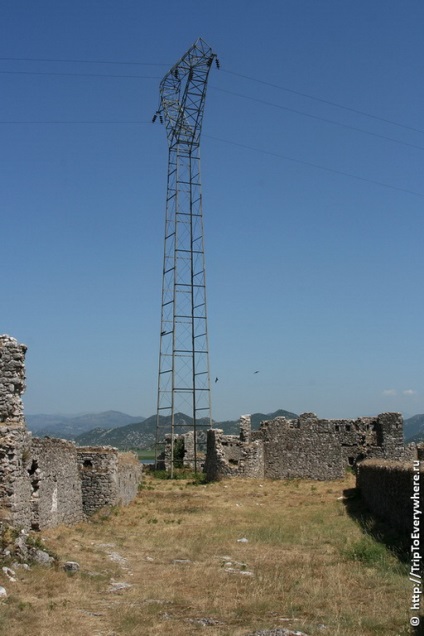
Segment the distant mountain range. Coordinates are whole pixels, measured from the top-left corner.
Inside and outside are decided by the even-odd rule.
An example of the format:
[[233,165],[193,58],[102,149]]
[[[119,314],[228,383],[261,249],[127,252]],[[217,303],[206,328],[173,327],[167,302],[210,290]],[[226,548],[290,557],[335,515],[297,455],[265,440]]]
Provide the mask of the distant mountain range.
[[[156,428],[156,415],[146,418],[139,416],[133,416],[117,411],[108,411],[100,413],[94,413],[75,416],[51,415],[26,415],[27,427],[38,437],[47,436],[73,440],[80,446],[110,445],[122,449],[137,448],[144,449],[149,448],[154,444]],[[424,441],[424,414],[411,417],[404,421],[404,431],[405,443]],[[298,417],[297,414],[281,409],[271,413],[255,413],[251,415],[252,430],[258,429],[262,421],[281,416],[291,419]],[[223,429],[226,434],[239,435],[239,420],[227,420],[222,422],[214,422],[214,427]],[[183,427],[179,431],[189,430],[192,424],[192,418],[183,414],[176,414],[176,423]],[[162,429],[170,432],[170,418],[161,418]],[[187,429],[183,428],[187,423]]]
[[[110,445],[124,450],[132,448],[146,449],[151,448],[155,441],[156,426],[157,420],[156,415],[146,418],[130,416],[116,411],[110,411],[103,413],[71,417],[34,415],[26,416],[28,428],[38,437],[49,436],[74,440],[79,446]],[[297,414],[283,410],[278,410],[270,414],[256,413],[251,415],[252,429],[257,429],[262,421],[272,419],[279,416],[283,416],[289,419],[296,418]],[[239,420],[233,420],[221,422],[214,422],[214,427],[223,429],[226,434],[239,434]],[[189,430],[192,424],[192,418],[180,413],[175,415],[175,422],[182,427],[178,432]],[[165,432],[170,430],[170,417],[161,417],[161,424]],[[187,424],[187,430],[183,425]]]
[[406,443],[424,441],[424,414],[419,414],[409,418],[404,421],[404,437]]
[[141,416],[131,416],[121,412],[111,410],[106,412],[64,416],[65,415],[47,415],[43,414],[27,415],[25,417],[28,429],[38,437],[42,437],[47,436],[73,440],[79,435],[94,428],[109,429],[125,426],[131,423],[141,423],[145,418]]

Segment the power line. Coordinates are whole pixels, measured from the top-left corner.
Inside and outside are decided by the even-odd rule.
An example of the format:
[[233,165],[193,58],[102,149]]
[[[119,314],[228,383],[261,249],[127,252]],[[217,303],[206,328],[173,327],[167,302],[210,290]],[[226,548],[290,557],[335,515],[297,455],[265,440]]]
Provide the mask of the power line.
[[68,59],[46,58],[31,58],[9,57],[0,57],[0,61],[25,61],[44,62],[67,63],[101,64],[127,65],[150,66],[159,66],[163,67],[168,65],[165,64],[157,63],[152,63],[129,61],[96,60],[78,59]]
[[153,79],[157,80],[162,79],[158,76],[127,75],[120,74],[82,73],[60,72],[48,72],[26,71],[7,71],[1,70],[0,74],[7,75],[16,75],[57,76],[84,77],[92,77],[115,78],[124,78],[147,79]]
[[[282,159],[358,180],[424,198],[424,194],[407,189],[388,184],[310,162],[224,139],[206,135],[213,140]],[[212,86],[216,90],[283,110],[359,132],[407,146],[423,150],[423,147],[359,128],[271,102]],[[417,132],[424,132],[418,129],[334,102],[320,98],[262,80],[231,71],[224,70],[224,72],[252,81],[311,99],[397,126]],[[0,124],[22,125],[104,125],[142,125],[149,124],[152,122],[137,120],[132,121],[116,120],[43,120],[0,120]],[[160,79],[160,77],[136,75],[56,72],[14,71],[0,71],[1,74],[40,75],[87,77],[150,79]],[[0,57],[0,60],[18,61],[59,62],[98,64],[139,65],[148,66],[165,66],[165,64],[137,62],[121,62],[102,60],[61,59],[45,58],[22,58]]]
[[419,149],[424,151],[424,147],[387,136],[369,131],[350,125],[341,123],[334,120],[315,115],[293,108],[280,105],[275,103],[234,92],[229,90],[211,86],[215,90],[219,91],[238,97],[246,99],[289,112],[291,112],[327,123],[365,134],[397,143],[403,145]]
[[[254,152],[264,154],[321,170],[335,174],[358,180],[382,187],[424,198],[424,193],[421,193],[382,182],[324,166],[311,162],[294,158],[286,155],[258,148],[237,142],[205,134],[204,136],[215,141],[228,144]],[[89,120],[73,121],[67,120],[35,121],[37,120],[8,121],[0,120],[0,125],[5,124],[20,125],[18,124],[41,125],[65,125],[69,124],[74,125],[110,124],[151,125],[151,121],[131,121],[111,120],[99,121]]]
[[[281,85],[233,71],[225,69],[220,69],[225,73],[280,90],[304,97],[322,103],[364,116],[409,130],[420,133],[424,133],[424,130],[410,126],[385,118],[336,102],[319,97]],[[136,61],[97,60],[77,59],[39,58],[0,57],[0,61],[25,61],[42,62],[65,63],[97,64],[104,65],[110,64],[128,66],[150,66],[165,67],[170,65],[159,63],[152,63]],[[140,77],[144,76],[99,74],[99,76],[106,77]],[[45,73],[9,71],[8,73],[37,74],[56,74],[54,73]],[[61,75],[79,76],[81,74],[75,73],[55,73]],[[147,79],[161,79],[157,77],[150,77]],[[87,74],[87,76],[98,76],[95,74]],[[0,71],[0,73],[7,73],[7,71]]]
[[358,114],[377,120],[420,133],[424,133],[424,130],[413,127],[391,120],[374,115],[365,111],[363,111],[335,102],[321,98],[283,86],[259,79],[231,71],[222,69],[222,72],[236,76],[281,90],[317,101],[329,105]]
[[282,159],[289,161],[335,174],[345,176],[357,180],[365,182],[382,187],[424,198],[424,193],[422,193],[399,187],[389,184],[350,173],[317,164],[307,161],[298,159],[285,155],[257,148],[244,144],[227,140],[209,135],[204,135],[204,136],[216,141],[236,146],[241,148]]
[[21,124],[38,125],[73,124],[85,124],[89,125],[106,124],[118,124],[143,125],[147,124],[151,125],[151,121],[147,121],[136,120],[132,121],[116,120],[43,120],[0,120],[0,124],[6,125],[7,124],[17,125]]

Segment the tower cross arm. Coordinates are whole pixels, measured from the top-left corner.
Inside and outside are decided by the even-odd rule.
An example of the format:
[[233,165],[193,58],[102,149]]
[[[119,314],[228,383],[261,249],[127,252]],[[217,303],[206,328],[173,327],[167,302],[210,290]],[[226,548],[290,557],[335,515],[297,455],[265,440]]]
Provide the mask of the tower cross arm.
[[212,50],[200,37],[164,77],[160,85],[160,107],[158,112],[162,115],[166,126],[168,142],[170,146],[176,143],[187,144],[190,148],[199,144],[203,117],[207,83],[209,72],[216,55]]

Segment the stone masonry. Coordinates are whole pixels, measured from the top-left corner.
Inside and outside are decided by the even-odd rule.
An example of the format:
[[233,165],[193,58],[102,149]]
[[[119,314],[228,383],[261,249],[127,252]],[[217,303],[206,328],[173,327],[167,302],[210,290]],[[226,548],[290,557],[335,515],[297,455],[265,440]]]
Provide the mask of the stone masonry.
[[[9,336],[3,335],[0,339],[0,521],[18,528],[29,529],[42,529],[60,524],[71,524],[79,522],[102,506],[126,504],[135,498],[141,478],[141,465],[132,453],[121,453],[109,447],[82,449],[70,441],[50,438],[34,439],[26,427],[21,396],[25,386],[25,353],[27,348]],[[87,468],[91,462],[91,471]]]
[[25,353],[28,348],[24,345],[20,344],[12,337],[5,335],[0,335],[0,425],[24,424],[23,408],[21,395],[25,389]]
[[424,467],[419,459],[411,462],[383,461],[379,460],[367,460],[360,463],[357,470],[356,483],[363,499],[372,513],[384,520],[399,532],[407,535],[420,527],[421,512],[424,508]]
[[363,459],[368,458],[399,460],[413,460],[415,449],[404,447],[403,436],[403,421],[400,413],[384,413],[374,417],[366,417],[353,420],[328,420],[320,419],[313,413],[305,413],[290,421],[282,417],[262,422],[258,431],[250,431],[249,416],[242,416],[240,436],[224,435],[220,429],[208,430],[208,442],[205,469],[208,479],[213,480],[226,476],[265,477],[276,479],[293,478],[305,478],[322,480],[342,478],[347,467],[354,466]]
[[82,503],[82,496],[81,481],[77,461],[77,449],[74,443],[66,440],[47,438],[33,438],[31,444],[31,458],[27,465],[27,472],[31,485],[31,529],[40,530],[62,524],[73,524],[82,521],[84,517]]
[[76,449],[77,457],[81,480],[82,494],[82,504],[83,512],[87,515],[91,515],[99,509],[106,506],[130,503],[136,497],[141,474],[141,465],[136,455],[132,453],[119,453],[115,448],[109,447],[84,447]]

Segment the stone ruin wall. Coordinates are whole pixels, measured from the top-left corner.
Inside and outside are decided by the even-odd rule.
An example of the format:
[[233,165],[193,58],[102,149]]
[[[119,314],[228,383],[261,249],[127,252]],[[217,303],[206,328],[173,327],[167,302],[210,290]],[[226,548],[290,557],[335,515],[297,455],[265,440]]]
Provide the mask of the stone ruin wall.
[[252,432],[250,428],[250,416],[242,416],[240,437],[223,434],[222,430],[214,429],[208,432],[208,443],[205,469],[208,479],[213,480],[226,476],[265,477],[276,479],[295,478],[305,478],[321,480],[342,478],[347,467],[354,466],[365,458],[400,460],[413,460],[415,452],[413,448],[404,448],[402,415],[396,413],[384,413],[374,417],[359,418],[354,420],[329,420],[319,419],[314,413],[306,413],[291,421],[281,417],[261,423],[260,429]]
[[[207,429],[200,429],[196,431],[197,444],[196,455],[195,452],[195,439],[194,430],[187,431],[186,433],[174,434],[174,446],[182,442],[182,458],[176,456],[174,449],[174,458],[178,464],[180,460],[183,468],[194,470],[195,464],[195,458],[200,465],[204,465],[207,442]],[[172,461],[172,435],[168,432],[164,437],[165,445],[163,454],[159,459],[158,467],[167,471],[171,471]]]
[[49,438],[33,438],[31,444],[31,457],[27,465],[26,471],[31,484],[31,528],[36,531],[62,524],[73,524],[82,521],[84,517],[82,505],[81,482],[77,462],[77,450],[75,444],[65,440]]
[[225,435],[221,429],[212,429],[208,431],[206,460],[204,469],[208,480],[211,481],[217,480],[223,477],[240,477],[259,478],[264,477],[265,473],[264,458],[264,447],[261,440],[243,441],[235,435]]
[[18,527],[29,529],[31,525],[31,485],[25,469],[31,455],[31,437],[22,425],[4,426],[0,422],[0,520]]
[[[73,524],[83,520],[104,505],[128,504],[137,494],[142,467],[133,453],[121,453],[111,448],[79,448],[71,441],[49,438],[34,438],[26,428],[21,395],[25,387],[25,347],[9,336],[0,336],[0,520],[19,528],[30,529],[42,529],[62,524]],[[89,478],[84,462],[90,456],[92,465]]]
[[88,517],[102,507],[129,503],[136,497],[141,476],[141,465],[136,455],[132,453],[119,453],[116,449],[109,447],[100,448],[96,447],[85,447],[76,449],[78,463],[81,480],[82,504],[83,511]]
[[25,355],[27,348],[25,345],[20,344],[12,337],[5,335],[0,335],[0,426],[18,424],[25,426],[23,411],[23,406],[21,396],[25,389]]
[[358,464],[356,483],[362,498],[371,512],[385,521],[402,534],[408,534],[414,531],[413,520],[413,502],[411,498],[414,494],[414,486],[418,484],[417,499],[420,511],[424,510],[424,466],[420,465],[420,461],[416,460],[407,463],[394,461],[366,460]]
[[23,527],[28,527],[28,521],[30,517],[30,505],[31,487],[23,469],[30,455],[31,438],[26,429],[21,395],[25,388],[25,360],[26,346],[20,344],[12,337],[5,335],[0,335],[0,519],[9,522],[14,522]]

